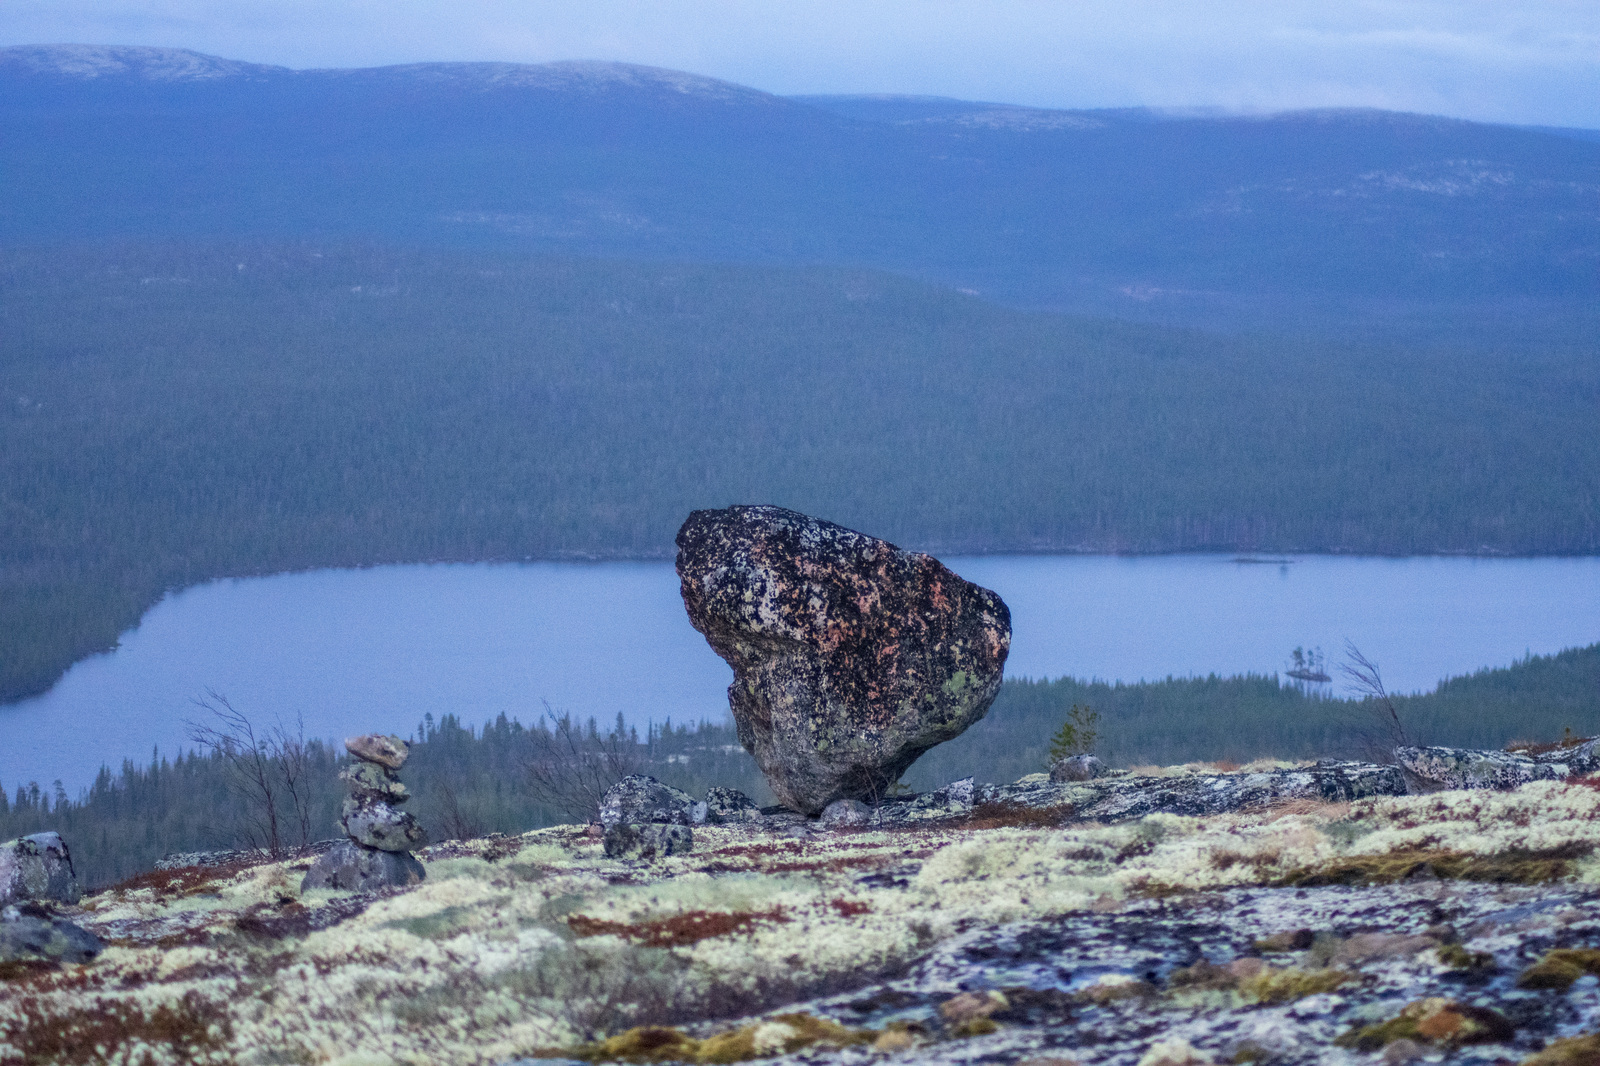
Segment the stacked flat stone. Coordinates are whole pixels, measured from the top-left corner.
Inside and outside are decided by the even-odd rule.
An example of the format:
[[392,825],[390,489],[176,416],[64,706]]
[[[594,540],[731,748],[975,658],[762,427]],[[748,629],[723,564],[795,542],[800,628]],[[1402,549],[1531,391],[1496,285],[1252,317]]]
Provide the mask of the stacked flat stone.
[[425,843],[426,833],[411,814],[398,808],[410,798],[407,788],[394,776],[409,756],[408,744],[399,737],[370,734],[346,739],[345,746],[354,759],[339,773],[350,792],[342,807],[341,824],[350,838],[321,855],[307,874],[302,887],[365,890],[418,883],[426,877],[423,867],[409,852]]

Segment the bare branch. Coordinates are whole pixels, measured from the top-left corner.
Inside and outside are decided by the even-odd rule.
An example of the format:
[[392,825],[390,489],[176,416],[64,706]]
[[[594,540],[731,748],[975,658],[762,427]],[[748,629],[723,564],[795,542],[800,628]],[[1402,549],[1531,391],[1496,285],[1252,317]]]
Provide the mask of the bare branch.
[[1339,672],[1346,678],[1347,688],[1361,698],[1361,705],[1368,713],[1369,728],[1360,732],[1366,745],[1386,754],[1396,747],[1412,745],[1413,741],[1405,729],[1393,700],[1383,684],[1378,666],[1364,655],[1353,642],[1346,639],[1346,661],[1338,665]]

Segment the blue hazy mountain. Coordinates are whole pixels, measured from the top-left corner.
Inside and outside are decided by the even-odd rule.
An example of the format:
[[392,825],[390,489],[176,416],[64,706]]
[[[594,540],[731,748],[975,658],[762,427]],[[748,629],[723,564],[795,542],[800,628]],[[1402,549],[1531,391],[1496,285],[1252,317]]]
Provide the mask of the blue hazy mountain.
[[326,239],[641,259],[867,266],[900,272],[1017,305],[1196,325],[1374,330],[1415,337],[1480,336],[1492,327],[1584,337],[1600,299],[1600,144],[1579,131],[1535,130],[1380,111],[1320,111],[1254,116],[1124,110],[1060,111],[924,97],[781,97],[691,74],[619,64],[430,64],[355,70],[288,70],[167,49],[55,46],[0,49],[0,241],[16,246],[105,239]]

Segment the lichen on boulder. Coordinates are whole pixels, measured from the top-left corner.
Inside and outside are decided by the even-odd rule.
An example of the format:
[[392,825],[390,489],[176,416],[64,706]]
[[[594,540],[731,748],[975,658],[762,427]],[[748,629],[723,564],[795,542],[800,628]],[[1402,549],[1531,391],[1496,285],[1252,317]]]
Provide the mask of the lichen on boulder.
[[961,579],[933,557],[777,506],[740,506],[692,512],[677,535],[677,571],[690,620],[735,673],[728,697],[741,742],[752,753],[782,805],[812,816],[837,799],[877,800],[927,749],[957,736],[985,714],[999,689],[1011,639],[1009,610],[997,594]]
[[82,893],[67,845],[56,832],[42,832],[20,838],[0,845],[0,907],[26,900],[49,900],[68,903],[77,903]]

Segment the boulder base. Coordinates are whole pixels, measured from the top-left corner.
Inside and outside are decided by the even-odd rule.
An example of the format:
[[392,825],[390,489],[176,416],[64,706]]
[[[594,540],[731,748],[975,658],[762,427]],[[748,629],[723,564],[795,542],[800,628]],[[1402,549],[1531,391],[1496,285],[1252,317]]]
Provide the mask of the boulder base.
[[424,867],[414,856],[402,851],[389,851],[363,847],[351,841],[342,841],[318,857],[302,881],[302,890],[317,888],[362,891],[368,891],[389,887],[401,887],[419,883],[426,878]]
[[1009,610],[997,594],[961,579],[932,557],[776,506],[743,506],[692,513],[677,535],[677,569],[690,621],[735,671],[728,695],[741,742],[753,755],[781,804],[812,816],[837,799],[877,800],[924,751],[961,733],[985,714],[998,691],[1010,640]]

